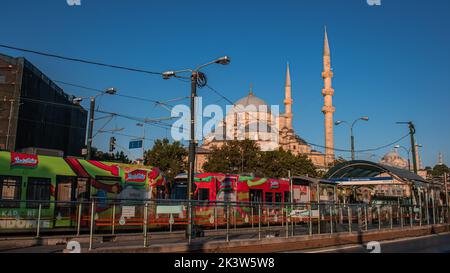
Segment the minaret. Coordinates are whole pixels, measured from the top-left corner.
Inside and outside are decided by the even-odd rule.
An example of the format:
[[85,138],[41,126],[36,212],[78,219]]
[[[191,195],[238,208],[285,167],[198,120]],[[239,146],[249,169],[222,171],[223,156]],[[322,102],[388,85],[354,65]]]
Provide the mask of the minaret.
[[438,164],[436,165],[443,165],[443,156],[441,152],[439,152],[438,159]]
[[287,67],[286,77],[285,88],[285,98],[284,102],[285,106],[285,118],[286,120],[285,125],[287,129],[292,130],[292,120],[293,116],[292,111],[292,105],[293,101],[291,97],[291,82],[289,64],[288,62]]
[[332,87],[332,83],[333,73],[331,70],[331,61],[330,50],[328,40],[327,31],[325,27],[324,47],[323,58],[323,69],[322,76],[324,80],[324,87],[322,91],[322,95],[324,96],[324,105],[321,111],[324,113],[325,123],[325,165],[327,166],[334,162],[334,143],[333,120],[333,114],[335,110],[332,103],[332,97],[334,94],[334,90]]

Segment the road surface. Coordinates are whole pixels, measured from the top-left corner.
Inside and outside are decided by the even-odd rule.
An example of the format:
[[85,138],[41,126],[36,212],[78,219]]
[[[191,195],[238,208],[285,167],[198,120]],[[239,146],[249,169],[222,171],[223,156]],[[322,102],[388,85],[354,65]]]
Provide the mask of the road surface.
[[[380,242],[380,253],[450,253],[450,233],[443,233],[439,234],[431,235],[421,237],[397,239],[397,240],[386,241]],[[352,245],[333,247],[320,249],[288,252],[291,253],[370,253],[371,251],[367,249],[367,244],[362,245]]]

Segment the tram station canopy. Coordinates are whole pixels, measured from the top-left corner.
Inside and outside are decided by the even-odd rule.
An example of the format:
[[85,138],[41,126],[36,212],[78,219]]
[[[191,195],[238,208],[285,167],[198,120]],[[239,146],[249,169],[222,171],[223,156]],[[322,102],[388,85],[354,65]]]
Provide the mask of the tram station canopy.
[[356,160],[354,161],[349,161],[341,163],[331,168],[325,176],[325,178],[331,180],[335,179],[350,178],[368,178],[375,177],[379,176],[383,174],[387,174],[394,178],[404,182],[409,182],[417,184],[428,183],[424,178],[414,173],[407,170],[368,161]]

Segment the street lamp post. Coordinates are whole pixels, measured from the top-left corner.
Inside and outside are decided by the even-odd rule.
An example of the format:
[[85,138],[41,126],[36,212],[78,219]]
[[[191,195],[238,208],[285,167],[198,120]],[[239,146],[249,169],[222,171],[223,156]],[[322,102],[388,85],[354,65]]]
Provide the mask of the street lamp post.
[[408,158],[408,170],[411,171],[410,160],[410,149],[408,149],[405,147],[400,145],[397,145],[393,147],[396,148],[401,148],[405,150],[407,154]]
[[[90,106],[89,121],[88,128],[87,149],[87,160],[91,159],[92,144],[93,138],[94,117],[95,109],[95,100],[96,98],[105,94],[113,95],[117,93],[117,90],[114,88],[109,88],[104,91],[94,96],[90,97]],[[80,103],[84,98],[78,97],[73,100],[74,103]]]
[[336,127],[337,126],[344,123],[348,125],[349,125],[350,129],[351,139],[351,154],[352,160],[355,160],[355,152],[354,141],[354,137],[353,128],[358,121],[361,120],[365,121],[369,121],[369,117],[368,117],[364,116],[366,117],[361,117],[353,121],[354,122],[350,125],[348,122],[339,120],[335,122]]
[[200,66],[195,69],[188,69],[176,71],[168,71],[163,73],[163,79],[169,79],[172,77],[186,78],[177,75],[183,73],[190,72],[191,88],[190,112],[191,114],[190,120],[191,124],[190,129],[190,139],[189,143],[188,164],[188,190],[187,194],[188,202],[188,219],[187,234],[190,244],[192,233],[192,211],[191,206],[192,190],[192,186],[194,182],[195,164],[196,145],[195,134],[195,99],[197,96],[197,86],[202,87],[206,86],[206,76],[199,70],[205,67],[212,64],[220,64],[225,65],[229,64],[231,60],[228,56],[224,56]]

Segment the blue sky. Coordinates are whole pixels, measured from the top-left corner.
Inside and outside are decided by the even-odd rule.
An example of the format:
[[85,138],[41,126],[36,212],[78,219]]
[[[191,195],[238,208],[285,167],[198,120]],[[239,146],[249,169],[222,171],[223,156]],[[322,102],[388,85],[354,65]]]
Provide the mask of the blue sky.
[[[365,0],[255,1],[221,1],[189,0],[156,1],[82,0],[82,5],[77,7],[68,6],[65,0],[39,1],[3,0],[0,35],[0,43],[75,57],[157,71],[162,71],[192,67],[223,55],[232,56],[232,63],[228,66],[211,66],[206,69],[210,85],[234,101],[248,94],[249,84],[253,84],[255,94],[270,104],[282,104],[286,61],[291,64],[294,106],[294,127],[300,136],[312,143],[324,144],[321,88],[322,54],[324,24],[328,27],[334,73],[334,104],[336,108],[335,119],[352,120],[360,116],[370,116],[369,123],[359,123],[355,129],[357,150],[383,146],[407,134],[407,126],[395,125],[396,121],[413,121],[417,128],[417,142],[423,145],[424,165],[434,165],[441,150],[448,165],[450,156],[450,130],[449,121],[450,81],[449,18],[450,4],[448,0],[419,1],[415,0],[382,1],[382,6],[369,6]],[[176,80],[164,81],[159,77],[62,61],[0,48],[0,52],[15,56],[25,56],[53,80],[67,81],[97,88],[115,87],[123,94],[143,97],[162,101],[188,95],[190,84]],[[156,117],[169,116],[169,112],[148,102],[106,96],[98,100],[99,109],[141,117]],[[116,118],[105,128],[126,127],[125,134],[141,135],[142,130],[131,121]],[[349,133],[346,127],[336,127],[335,132],[335,148],[349,149]],[[221,98],[209,90],[203,89],[198,91],[205,103],[215,103]],[[148,139],[171,135],[163,129],[149,126],[146,131]],[[82,89],[61,85],[68,93],[84,97],[93,94]],[[106,150],[110,135],[103,134],[96,137],[94,145]],[[129,138],[117,136],[119,146],[127,146]],[[391,148],[375,151],[377,160]],[[410,143],[406,138],[400,144],[406,146]],[[132,151],[133,155],[138,156],[140,151]],[[348,159],[350,153],[342,153]],[[226,105],[223,99],[219,104]]]

